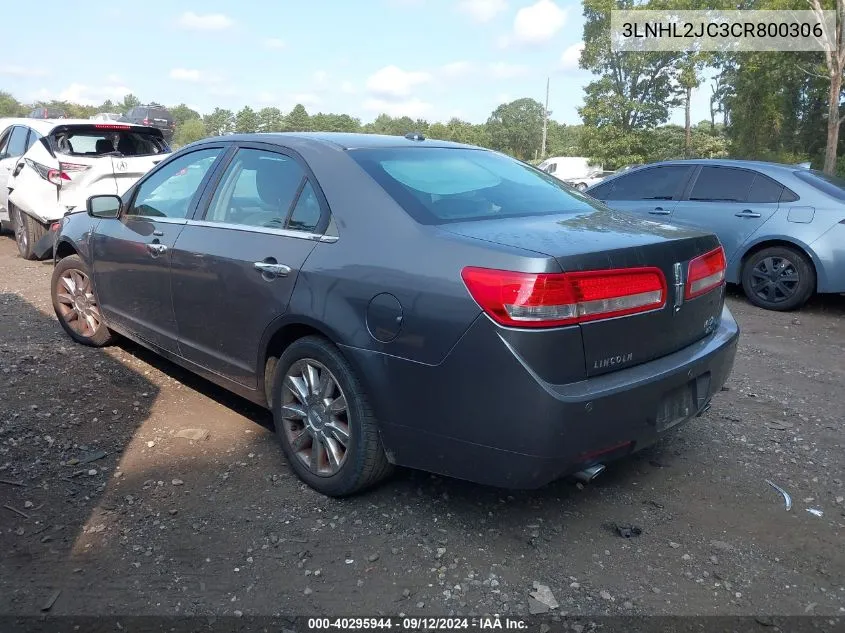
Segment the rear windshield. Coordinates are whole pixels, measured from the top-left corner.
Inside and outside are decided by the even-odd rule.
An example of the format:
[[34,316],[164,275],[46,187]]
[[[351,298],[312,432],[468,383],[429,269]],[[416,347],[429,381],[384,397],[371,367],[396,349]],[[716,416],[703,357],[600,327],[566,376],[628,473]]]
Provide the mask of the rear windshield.
[[164,109],[150,108],[146,116],[151,119],[171,120],[171,117],[168,111]]
[[64,128],[51,135],[51,141],[55,150],[63,154],[74,156],[88,156],[95,157],[109,154],[127,156],[145,156],[166,153],[170,151],[166,143],[160,135],[148,130],[141,129],[133,130],[129,129],[125,130],[104,128],[96,126],[84,126],[77,128]]
[[530,166],[503,155],[483,150],[420,147],[416,148],[368,149],[353,150],[348,153],[402,207],[417,221],[426,224],[440,224],[463,221],[582,212],[595,207],[582,195],[568,188],[558,180]]
[[845,180],[816,170],[800,170],[793,172],[795,176],[819,190],[839,200],[845,201]]

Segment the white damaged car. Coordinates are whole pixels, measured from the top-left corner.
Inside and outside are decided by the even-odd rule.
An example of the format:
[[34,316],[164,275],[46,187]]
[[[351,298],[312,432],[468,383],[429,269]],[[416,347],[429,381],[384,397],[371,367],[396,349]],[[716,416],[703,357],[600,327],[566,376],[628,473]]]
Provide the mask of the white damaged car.
[[171,151],[158,129],[129,123],[65,119],[60,120],[0,119],[0,222],[13,228],[19,252],[26,259],[41,259],[51,254],[54,234],[63,216],[69,212],[84,211],[87,197],[98,194],[122,194]]

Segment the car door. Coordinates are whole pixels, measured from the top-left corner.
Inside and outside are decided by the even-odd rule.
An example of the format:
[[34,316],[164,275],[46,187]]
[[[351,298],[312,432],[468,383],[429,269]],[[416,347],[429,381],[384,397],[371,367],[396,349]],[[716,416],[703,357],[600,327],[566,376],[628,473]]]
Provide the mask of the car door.
[[692,165],[659,165],[633,171],[615,178],[607,184],[590,191],[590,195],[604,202],[613,209],[649,218],[668,221],[687,183],[693,169]]
[[178,353],[177,332],[171,296],[170,271],[171,249],[199,200],[204,185],[215,163],[226,150],[222,144],[195,150],[177,157],[151,172],[130,191],[119,218],[101,220],[92,238],[93,273],[101,308],[107,321],[127,330],[141,339],[163,350]]
[[324,198],[306,165],[298,158],[276,147],[257,144],[241,144],[213,189],[205,194],[209,202],[204,214],[188,223],[176,242],[172,263],[173,302],[179,331],[179,344],[183,356],[203,367],[249,388],[256,388],[259,350],[263,334],[270,323],[285,312],[300,270],[328,221],[328,210]]
[[780,197],[783,191],[783,185],[760,173],[750,169],[721,166],[702,166],[694,177],[688,192],[676,205],[673,215],[673,223],[712,231],[718,236],[725,250],[729,262],[741,246],[777,211]]
[[0,219],[8,219],[8,199],[9,193],[8,189],[15,169],[28,148],[29,128],[18,124],[7,129],[0,138]]

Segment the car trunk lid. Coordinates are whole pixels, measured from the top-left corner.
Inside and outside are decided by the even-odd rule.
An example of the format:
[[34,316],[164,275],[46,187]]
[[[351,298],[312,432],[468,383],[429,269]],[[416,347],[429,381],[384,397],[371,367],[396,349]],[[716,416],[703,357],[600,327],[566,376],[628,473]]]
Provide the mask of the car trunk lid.
[[564,272],[580,274],[584,271],[628,269],[659,269],[666,281],[666,300],[663,306],[646,312],[580,323],[587,376],[596,376],[655,359],[690,345],[710,334],[718,323],[724,301],[723,283],[719,283],[713,290],[692,298],[686,298],[686,282],[691,261],[719,247],[718,239],[713,235],[640,219],[609,210],[600,209],[573,214],[465,222],[441,225],[442,229],[463,236],[536,252],[554,258]]

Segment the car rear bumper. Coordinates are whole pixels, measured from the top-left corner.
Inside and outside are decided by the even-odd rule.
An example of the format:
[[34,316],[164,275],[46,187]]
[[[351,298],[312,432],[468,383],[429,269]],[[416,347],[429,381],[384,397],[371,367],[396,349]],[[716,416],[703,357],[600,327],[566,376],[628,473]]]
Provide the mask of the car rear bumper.
[[552,385],[539,378],[508,349],[486,316],[478,319],[442,363],[434,367],[348,347],[343,350],[362,373],[381,425],[382,438],[389,457],[396,464],[490,485],[508,488],[535,488],[591,465],[616,459],[654,443],[662,435],[657,413],[669,395],[686,389],[690,395],[689,411],[673,427],[701,414],[726,381],[733,366],[740,328],[726,307],[715,332],[692,345],[651,362],[566,385]]

